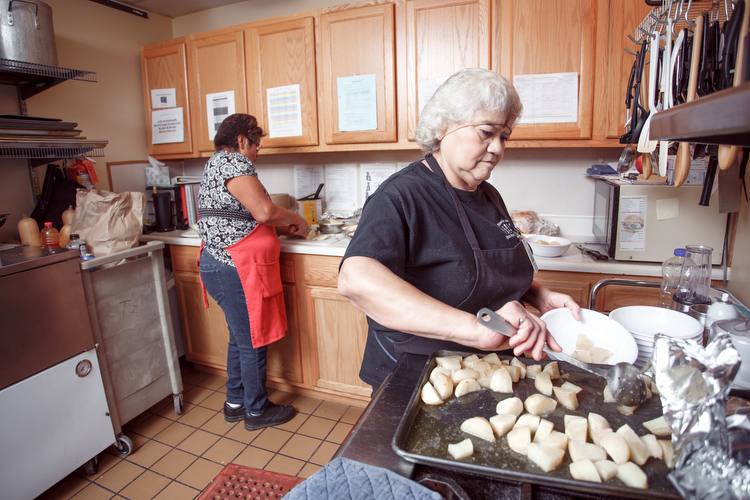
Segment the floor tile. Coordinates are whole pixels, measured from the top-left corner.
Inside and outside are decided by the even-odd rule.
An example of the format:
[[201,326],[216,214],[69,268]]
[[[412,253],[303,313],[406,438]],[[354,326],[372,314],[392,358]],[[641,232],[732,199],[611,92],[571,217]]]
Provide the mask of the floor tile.
[[326,440],[339,444],[343,443],[343,442],[353,427],[353,425],[345,423],[338,422],[333,429],[326,438]]
[[195,489],[180,483],[173,481],[156,496],[153,500],[188,500],[195,499],[201,492],[201,490]]
[[304,461],[276,454],[264,469],[270,471],[293,476],[296,476],[305,464]]
[[114,492],[118,492],[146,470],[145,469],[133,463],[123,460],[95,480],[96,483]]
[[190,426],[177,422],[173,422],[172,424],[154,437],[153,439],[172,447],[175,447],[190,435],[196,431],[196,429]]
[[202,491],[222,470],[224,466],[199,457],[195,462],[188,467],[185,471],[176,478],[180,482]]
[[105,451],[99,455],[99,460],[97,473],[92,475],[87,475],[82,467],[77,469],[76,473],[81,476],[89,480],[93,480],[102,475],[118,463],[123,460],[122,458],[113,454],[108,451]]
[[208,373],[198,370],[183,370],[181,369],[183,384],[187,384],[198,385],[212,375]]
[[308,461],[313,454],[321,444],[322,440],[298,434],[294,434],[279,451],[280,454],[304,461]]
[[292,404],[298,412],[309,414],[313,413],[323,401],[323,400],[306,396],[299,396],[293,400]]
[[308,478],[316,472],[322,468],[322,467],[311,463],[307,463],[297,475],[299,477]]
[[290,421],[280,425],[274,427],[285,430],[291,432],[297,432],[298,430],[305,422],[309,417],[309,415],[304,413],[297,412],[294,417]]
[[225,465],[232,462],[248,445],[226,438],[222,438],[207,450],[202,456],[204,458]]
[[268,450],[274,452],[278,452],[292,436],[292,433],[271,427],[265,429],[252,443],[253,446]]
[[243,452],[234,459],[233,463],[239,464],[244,466],[251,467],[258,469],[264,469],[273,457],[275,453],[252,446],[248,446]]
[[198,456],[202,455],[207,450],[215,443],[216,443],[220,437],[202,430],[198,430],[179,444],[176,448]]
[[130,461],[147,469],[151,467],[155,463],[168,453],[170,452],[172,448],[162,443],[156,441],[150,440],[126,458]]
[[214,416],[216,412],[199,406],[195,406],[185,413],[179,418],[179,421],[184,424],[199,428]]
[[[160,415],[171,420],[175,420],[180,419],[181,415],[177,415],[174,409],[174,405],[167,405],[158,412],[158,415]],[[184,415],[197,405],[191,403],[183,401],[182,404],[182,416]]]
[[168,477],[173,478],[177,477],[196,461],[198,457],[183,451],[176,449],[174,449],[167,454],[154,464],[150,469],[151,470]]
[[203,380],[198,384],[199,386],[213,390],[217,390],[225,386],[228,377],[224,376],[211,375]]
[[345,423],[354,424],[361,416],[364,411],[364,408],[357,407],[353,406],[350,406],[341,418],[340,420]]
[[309,462],[317,465],[324,466],[332,459],[339,446],[337,444],[331,443],[326,441],[321,444],[309,460]]
[[132,500],[150,500],[163,490],[171,481],[170,479],[150,471],[146,471],[118,493],[119,495]]
[[151,417],[134,428],[132,430],[137,433],[147,437],[151,438],[169,426],[173,421],[167,418],[165,418],[159,415],[152,415]]
[[[124,434],[131,440],[132,444],[131,453],[135,452],[146,443],[149,441],[149,438],[145,436],[139,434],[134,431],[131,431]],[[118,457],[122,455],[117,454],[113,451]]]
[[249,431],[244,428],[244,423],[241,421],[234,424],[235,425],[223,436],[246,444],[252,443],[263,431],[263,429],[259,430]]
[[154,412],[148,410],[135,417],[128,422],[120,426],[125,430],[133,430],[147,420],[151,418]]
[[84,488],[74,496],[72,498],[76,500],[107,500],[115,497],[115,493],[112,492],[99,485],[94,483],[90,483],[89,485]]
[[224,404],[226,401],[226,394],[216,391],[214,391],[209,397],[203,400],[200,404],[200,406],[218,411],[223,411]]
[[310,416],[297,431],[299,433],[308,436],[321,439],[325,439],[331,431],[336,425],[335,421],[314,416]]
[[200,386],[196,386],[189,391],[184,393],[183,394],[183,402],[188,402],[196,404],[199,404],[208,397],[214,393],[214,390],[210,389]]
[[200,429],[222,436],[231,430],[235,426],[235,422],[228,422],[225,420],[223,412],[218,412],[205,423]]
[[339,420],[344,413],[348,410],[349,406],[343,404],[327,401],[323,401],[316,409],[313,413],[313,415],[334,420]]
[[269,400],[276,404],[281,405],[287,405],[291,404],[297,397],[297,395],[281,391],[273,391],[269,396]]

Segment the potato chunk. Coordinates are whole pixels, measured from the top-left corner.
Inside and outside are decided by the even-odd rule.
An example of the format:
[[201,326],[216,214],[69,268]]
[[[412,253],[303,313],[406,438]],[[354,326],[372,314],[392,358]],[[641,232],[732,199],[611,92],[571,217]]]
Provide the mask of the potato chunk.
[[553,393],[553,385],[551,381],[549,373],[542,371],[536,375],[535,380],[535,386],[536,390],[543,394],[550,397]]
[[473,365],[480,359],[478,355],[474,354],[467,356],[462,360],[462,367],[465,368],[472,368],[473,370]]
[[434,378],[438,373],[445,375],[449,380],[452,372],[448,369],[442,366],[436,366],[431,372],[429,379],[430,382],[434,384]]
[[466,439],[458,443],[448,445],[448,452],[457,460],[471,456],[473,453],[473,444],[470,438],[466,438]]
[[582,388],[570,382],[566,381],[561,386],[561,388],[568,390],[577,394],[582,390]]
[[428,381],[426,382],[421,391],[421,398],[425,404],[432,405],[440,405],[444,403],[443,399],[439,396],[432,384]]
[[504,365],[508,371],[510,375],[513,382],[517,382],[522,378],[524,378],[524,374],[523,374],[521,369],[517,366],[509,365]]
[[596,444],[600,444],[600,438],[603,434],[613,432],[607,420],[599,414],[592,412],[590,412],[587,419],[588,423],[589,431],[592,441]]
[[592,363],[604,363],[611,357],[613,353],[607,349],[600,347],[590,347],[589,352]]
[[622,465],[630,460],[630,449],[624,437],[619,434],[612,432],[599,437],[599,441],[601,445],[617,466],[618,465]]
[[554,425],[550,420],[540,419],[539,423],[537,427],[536,432],[534,432],[533,442],[542,443],[549,435],[554,429]]
[[454,389],[454,393],[456,397],[460,397],[470,393],[481,390],[481,387],[477,381],[471,378],[467,378],[458,383]]
[[573,352],[572,357],[574,358],[587,363],[591,363],[591,356],[588,350],[583,350],[577,349]]
[[525,378],[526,376],[527,368],[526,364],[525,364],[516,357],[514,357],[510,362],[510,366],[513,366],[519,368],[520,372],[520,378]]
[[529,428],[532,435],[535,433],[539,425],[540,419],[538,416],[531,414],[526,413],[522,415],[518,418],[514,427],[521,427],[525,426]]
[[674,467],[674,452],[673,445],[671,440],[658,440],[657,443],[662,447],[663,455],[663,459],[665,463],[670,469]]
[[588,459],[572,462],[569,466],[569,470],[571,475],[574,479],[595,482],[602,482],[601,478],[597,469],[592,461]]
[[478,372],[470,368],[463,368],[456,371],[451,374],[451,379],[455,385],[465,379],[472,379],[476,380],[479,376]]
[[639,437],[626,423],[615,432],[624,438],[627,443],[630,450],[630,460],[639,465],[643,465],[648,459],[650,455],[648,450]]
[[526,371],[525,378],[535,379],[536,375],[541,372],[543,368],[541,365],[536,364],[534,365],[529,365],[526,367]]
[[576,440],[586,442],[587,440],[588,428],[587,419],[581,416],[569,415],[564,415],[564,420],[565,432],[571,440]]
[[607,457],[605,450],[601,447],[592,443],[589,443],[576,440],[569,440],[568,445],[568,451],[573,462],[575,462],[587,459],[592,461],[605,460]]
[[542,371],[549,374],[551,380],[558,379],[560,378],[560,373],[559,366],[557,361],[553,361],[544,366]]
[[643,472],[639,466],[632,462],[628,462],[618,466],[617,477],[628,486],[645,489],[649,488],[646,474]]
[[497,353],[492,353],[488,354],[481,358],[484,361],[492,365],[496,368],[502,365],[502,362]]
[[566,450],[569,442],[569,439],[567,435],[558,431],[554,430],[549,433],[550,434],[539,443],[544,445],[558,448],[564,451]]
[[527,412],[533,415],[542,415],[554,411],[557,405],[556,401],[548,397],[541,394],[533,394],[525,400],[524,405]]
[[593,462],[601,478],[604,482],[608,481],[613,478],[617,475],[618,466],[613,462],[609,460],[601,460],[599,461]]
[[438,366],[446,368],[452,372],[459,370],[462,366],[462,360],[461,356],[448,356],[444,357],[436,357],[435,360]]
[[460,429],[462,431],[472,435],[490,442],[496,442],[494,432],[488,420],[483,417],[476,416],[468,419],[461,424]]
[[443,401],[447,399],[452,395],[453,391],[453,383],[450,378],[443,373],[435,373],[433,377],[431,377],[431,382],[435,390],[439,396]]
[[648,450],[649,454],[653,457],[662,460],[663,458],[663,451],[662,447],[658,444],[656,436],[652,434],[648,434],[640,437],[641,440]]
[[518,453],[525,455],[529,444],[531,443],[531,429],[527,426],[521,426],[519,427],[515,427],[511,430],[506,435],[509,448]]
[[668,423],[663,415],[662,416],[643,423],[643,426],[653,434],[660,437],[670,436],[672,434],[672,430]]
[[545,472],[549,472],[553,470],[561,464],[564,457],[564,451],[558,448],[552,447],[537,443],[531,443],[527,445],[527,457]]
[[553,387],[554,394],[558,401],[566,408],[570,410],[575,410],[578,406],[578,402],[576,394],[568,390],[564,389],[560,387]]
[[505,366],[502,366],[493,371],[490,380],[489,387],[492,391],[508,394],[513,394],[513,382],[509,373]]
[[581,333],[579,333],[576,340],[576,346],[575,344],[576,349],[581,350],[587,350],[591,348],[590,340],[588,338],[585,334]]
[[499,401],[496,406],[496,414],[512,414],[516,417],[520,416],[524,409],[524,405],[520,398],[516,397],[512,397]]
[[506,434],[513,428],[516,421],[516,416],[512,414],[508,413],[506,414],[501,414],[495,415],[489,418],[489,422],[493,430],[498,437],[502,437]]

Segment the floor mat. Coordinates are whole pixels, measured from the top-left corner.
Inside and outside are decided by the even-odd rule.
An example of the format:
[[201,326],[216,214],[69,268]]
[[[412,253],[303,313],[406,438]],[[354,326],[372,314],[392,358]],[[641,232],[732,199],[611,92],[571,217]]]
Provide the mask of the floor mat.
[[295,486],[304,480],[304,478],[286,475],[229,463],[224,468],[198,498],[198,500],[249,500],[262,499],[266,500],[282,498]]

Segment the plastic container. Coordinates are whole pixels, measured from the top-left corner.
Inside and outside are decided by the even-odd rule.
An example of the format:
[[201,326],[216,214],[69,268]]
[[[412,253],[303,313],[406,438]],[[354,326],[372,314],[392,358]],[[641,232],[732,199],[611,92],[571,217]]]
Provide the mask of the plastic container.
[[75,233],[70,235],[70,240],[66,247],[66,248],[76,250],[79,254],[79,258],[84,256],[87,252],[86,243],[82,240],[78,234]]
[[664,261],[662,265],[662,275],[663,279],[658,302],[659,307],[672,308],[672,299],[674,294],[677,290],[679,283],[685,255],[685,249],[679,248],[674,250],[674,256]]
[[41,236],[42,246],[49,247],[59,247],[59,234],[57,230],[52,226],[52,222],[45,222],[44,227],[41,231],[40,236]]
[[730,299],[728,293],[723,293],[720,299],[709,306],[706,316],[706,328],[710,328],[714,322],[729,319],[735,319],[739,317],[738,311],[737,310]]

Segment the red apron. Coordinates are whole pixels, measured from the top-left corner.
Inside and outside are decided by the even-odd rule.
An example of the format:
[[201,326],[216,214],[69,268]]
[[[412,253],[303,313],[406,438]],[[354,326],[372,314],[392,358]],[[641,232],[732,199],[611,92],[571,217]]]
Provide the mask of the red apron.
[[[287,322],[280,271],[280,242],[274,228],[264,224],[258,224],[252,231],[238,242],[226,248],[236,266],[245,295],[250,323],[251,339],[254,348],[265,346],[283,338],[287,329]],[[206,291],[203,287],[205,307],[208,306]]]

